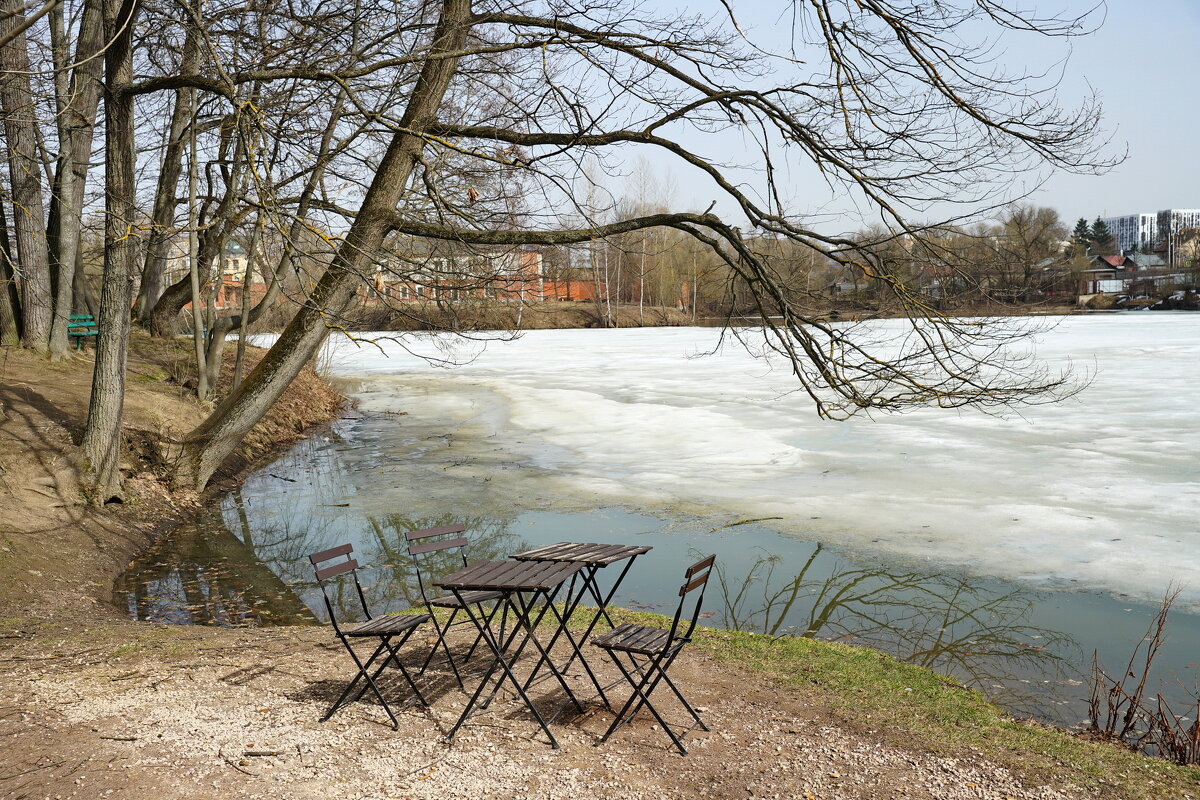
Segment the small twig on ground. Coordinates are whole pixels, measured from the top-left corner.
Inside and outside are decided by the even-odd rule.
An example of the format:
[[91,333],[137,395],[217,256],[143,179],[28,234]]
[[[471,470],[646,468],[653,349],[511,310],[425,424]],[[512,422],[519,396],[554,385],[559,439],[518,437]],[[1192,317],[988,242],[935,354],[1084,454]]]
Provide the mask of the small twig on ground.
[[236,770],[248,776],[254,777],[258,777],[258,774],[247,770],[231,759],[223,753],[223,749],[219,749],[218,753],[219,757]]

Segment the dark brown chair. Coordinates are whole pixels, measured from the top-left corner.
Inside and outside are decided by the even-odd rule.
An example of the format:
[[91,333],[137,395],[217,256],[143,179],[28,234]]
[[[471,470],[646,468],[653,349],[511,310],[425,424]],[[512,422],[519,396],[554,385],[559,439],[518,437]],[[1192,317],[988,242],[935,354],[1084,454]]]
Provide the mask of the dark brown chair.
[[[429,705],[408,671],[400,661],[398,651],[417,628],[432,617],[428,614],[371,616],[357,573],[358,563],[352,556],[352,545],[344,544],[309,556],[335,633],[358,667],[358,673],[320,721],[327,721],[345,703],[360,682],[365,681],[351,701],[358,701],[368,688],[372,690],[393,723],[393,727],[398,729],[398,721],[375,681],[390,662],[397,667],[414,694],[423,706]],[[326,581],[348,573],[352,575],[361,608],[366,620],[346,626],[340,625],[328,593]],[[379,644],[365,663],[350,644],[353,639],[378,639]],[[346,560],[322,568],[322,563],[339,558]],[[376,660],[386,653],[384,660],[371,672]]]
[[[464,688],[459,668],[445,638],[452,625],[469,623],[468,618],[455,622],[457,615],[468,605],[480,607],[479,613],[488,625],[500,606],[496,604],[489,611],[483,605],[500,599],[501,593],[497,591],[469,591],[461,593],[461,600],[453,594],[445,594],[429,597],[424,580],[422,561],[427,566],[432,553],[441,553],[448,556],[454,570],[468,566],[466,550],[470,540],[460,535],[467,529],[465,525],[450,525],[406,532],[408,552],[416,569],[421,596],[429,613],[433,618],[438,640],[429,653],[417,674],[424,674],[440,646],[460,688]],[[477,635],[462,661],[464,665],[469,662],[481,640],[481,633]],[[444,624],[439,624],[434,612],[435,608],[449,609],[450,613]],[[500,638],[502,642],[507,621],[506,612],[501,621]]]
[[[679,602],[669,629],[625,623],[591,640],[594,645],[605,650],[634,691],[598,744],[605,742],[621,727],[632,721],[643,707],[648,708],[682,755],[688,754],[682,740],[694,728],[709,730],[695,710],[666,673],[694,632],[703,602],[704,590],[716,557],[711,555],[686,569],[684,582],[679,591]],[[650,701],[651,695],[662,682],[667,685],[694,720],[694,724],[677,734]],[[699,590],[685,631],[680,631],[684,608],[689,594]],[[629,662],[628,667],[617,655],[622,653]]]

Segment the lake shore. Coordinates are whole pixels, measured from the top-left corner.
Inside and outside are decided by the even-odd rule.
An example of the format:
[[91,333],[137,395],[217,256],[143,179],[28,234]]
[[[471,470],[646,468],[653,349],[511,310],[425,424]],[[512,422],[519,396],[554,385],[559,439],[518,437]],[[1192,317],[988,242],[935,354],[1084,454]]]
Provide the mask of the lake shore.
[[[432,713],[406,709],[400,733],[381,726],[381,709],[361,702],[323,727],[315,719],[349,674],[345,657],[324,628],[208,629],[132,622],[108,603],[114,576],[178,519],[214,498],[171,494],[159,482],[137,443],[187,430],[201,415],[173,372],[179,352],[143,339],[134,346],[127,417],[133,447],[127,459],[129,496],[124,506],[94,509],[81,503],[71,462],[86,406],[90,354],[52,365],[23,352],[6,352],[0,374],[3,402],[0,501],[6,512],[0,537],[0,671],[4,676],[0,733],[6,734],[0,787],[7,796],[195,797],[199,794],[312,798],[351,791],[365,797],[478,797],[486,787],[493,797],[691,797],[1200,798],[1200,773],[1012,720],[971,693],[923,669],[907,666],[874,651],[821,642],[708,631],[681,662],[683,680],[709,714],[714,733],[701,737],[689,761],[681,761],[648,723],[637,725],[609,748],[591,747],[605,716],[595,711],[564,724],[564,750],[554,752],[533,738],[522,714],[495,713],[446,748],[438,737],[462,697],[453,686],[440,686]],[[285,402],[276,419],[256,435],[242,467],[329,416],[330,406],[312,401],[323,385],[314,376]]]

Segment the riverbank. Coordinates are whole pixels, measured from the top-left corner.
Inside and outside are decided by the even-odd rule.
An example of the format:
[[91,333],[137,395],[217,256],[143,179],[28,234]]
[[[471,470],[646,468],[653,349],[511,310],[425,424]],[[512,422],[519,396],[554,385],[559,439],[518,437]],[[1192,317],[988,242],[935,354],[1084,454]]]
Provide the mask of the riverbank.
[[[463,701],[453,685],[432,685],[432,711],[405,710],[400,732],[392,732],[378,706],[362,703],[322,726],[315,720],[349,675],[348,661],[324,628],[215,629],[134,623],[108,604],[113,576],[175,519],[210,499],[168,495],[137,443],[186,431],[203,413],[182,388],[184,355],[172,345],[138,339],[133,350],[127,420],[134,446],[127,455],[129,496],[121,508],[93,509],[81,503],[70,463],[86,407],[91,353],[55,366],[15,350],[0,354],[0,506],[6,510],[0,526],[0,741],[0,796],[159,797],[229,796],[322,797],[590,797],[1019,798],[1200,798],[1200,773],[1008,719],[973,693],[874,651],[815,641],[706,630],[679,663],[679,677],[708,717],[714,733],[699,736],[687,762],[674,755],[661,732],[642,722],[602,749],[591,747],[606,722],[602,711],[562,721],[564,750],[553,752],[534,738],[526,717],[508,705],[471,724],[449,749],[439,739]],[[313,375],[293,390],[244,455],[246,462],[330,413],[317,399],[333,397]]]

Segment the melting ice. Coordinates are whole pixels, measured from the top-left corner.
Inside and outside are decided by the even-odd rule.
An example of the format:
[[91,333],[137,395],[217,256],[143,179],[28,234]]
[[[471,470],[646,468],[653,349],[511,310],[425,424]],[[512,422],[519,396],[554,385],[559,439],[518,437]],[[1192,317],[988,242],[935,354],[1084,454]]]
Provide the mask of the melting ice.
[[[532,331],[513,341],[463,341],[444,336],[427,336],[360,346],[334,341],[331,359],[336,374],[362,380],[357,395],[364,410],[407,412],[396,418],[397,439],[412,455],[438,464],[422,494],[450,508],[464,495],[500,503],[578,508],[620,505],[652,512],[725,513],[741,518],[771,518],[777,530],[865,554],[1051,586],[1077,586],[1157,600],[1171,581],[1182,583],[1187,607],[1200,605],[1200,560],[1197,392],[1200,387],[1200,315],[1146,313],[1067,318],[1038,337],[1037,353],[1054,367],[1069,359],[1096,375],[1077,398],[1005,418],[937,409],[844,422],[820,421],[789,375],[731,344],[710,355],[721,332],[710,328]],[[463,364],[449,368],[417,357],[421,353]]]

